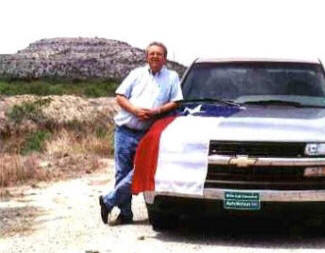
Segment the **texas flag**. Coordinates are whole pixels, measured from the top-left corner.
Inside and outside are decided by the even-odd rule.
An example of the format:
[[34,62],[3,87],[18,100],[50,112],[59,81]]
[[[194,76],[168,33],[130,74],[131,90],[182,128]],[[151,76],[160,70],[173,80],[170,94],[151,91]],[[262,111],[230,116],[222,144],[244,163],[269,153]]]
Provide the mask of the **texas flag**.
[[176,193],[188,194],[201,196],[203,193],[204,182],[207,174],[208,161],[209,143],[219,128],[219,125],[223,118],[238,112],[242,108],[235,106],[203,105],[191,105],[178,111],[177,116],[171,116],[157,120],[139,143],[135,158],[135,167],[132,185],[132,193],[135,194],[146,191],[150,191]]

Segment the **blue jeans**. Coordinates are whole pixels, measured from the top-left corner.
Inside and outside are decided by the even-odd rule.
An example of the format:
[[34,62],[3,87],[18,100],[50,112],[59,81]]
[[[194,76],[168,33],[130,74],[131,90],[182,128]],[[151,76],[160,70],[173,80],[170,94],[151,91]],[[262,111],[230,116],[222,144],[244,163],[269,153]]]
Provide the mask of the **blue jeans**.
[[109,193],[103,197],[104,202],[107,208],[111,211],[116,205],[120,210],[122,215],[126,217],[134,217],[131,208],[131,203],[132,199],[131,188],[133,173],[133,165],[135,153],[137,147],[140,140],[146,132],[144,131],[137,131],[129,129],[123,126],[115,128],[115,144],[114,142],[115,154],[114,156],[115,160],[115,186],[113,190]]

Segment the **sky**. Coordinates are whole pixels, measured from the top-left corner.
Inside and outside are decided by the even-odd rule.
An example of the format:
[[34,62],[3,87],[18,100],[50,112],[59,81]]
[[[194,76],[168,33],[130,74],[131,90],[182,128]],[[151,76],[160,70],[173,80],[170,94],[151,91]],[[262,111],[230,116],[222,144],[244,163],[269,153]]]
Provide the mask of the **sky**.
[[30,0],[2,0],[0,4],[0,22],[1,26],[0,49],[0,54],[14,53],[25,48],[31,43],[44,38],[67,37],[95,37],[118,40],[126,42],[133,46],[143,49],[152,41],[162,41],[169,50],[168,58],[179,62],[188,66],[196,57],[246,57],[319,58],[325,63],[325,1],[321,0],[198,0],[164,0],[160,1],[152,0]]

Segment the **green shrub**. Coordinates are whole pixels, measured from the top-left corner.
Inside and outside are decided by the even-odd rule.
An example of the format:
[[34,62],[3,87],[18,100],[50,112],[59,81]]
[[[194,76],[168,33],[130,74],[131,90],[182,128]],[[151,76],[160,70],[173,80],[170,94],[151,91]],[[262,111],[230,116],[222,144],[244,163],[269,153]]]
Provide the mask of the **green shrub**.
[[41,96],[56,95],[73,95],[91,97],[100,97],[113,96],[118,85],[116,82],[108,81],[72,81],[70,82],[66,81],[44,80],[29,81],[15,80],[17,81],[0,80],[0,95],[19,95],[28,94]]
[[102,92],[103,91],[96,87],[86,87],[84,91],[85,95],[88,97],[99,97],[103,96]]
[[17,124],[22,123],[20,122],[24,119],[28,119],[33,121],[37,123],[40,123],[45,122],[46,118],[43,114],[42,111],[42,107],[47,106],[51,103],[52,99],[51,98],[48,98],[44,99],[39,99],[33,102],[24,102],[20,105],[14,105],[11,110],[10,109],[8,113],[7,111],[7,116],[13,121]]
[[97,126],[95,130],[96,137],[100,139],[102,139],[106,137],[108,130],[107,128],[101,126]]
[[105,138],[107,139],[109,150],[110,155],[113,156],[114,154],[114,134],[115,128],[111,126],[109,127],[108,127]]
[[45,141],[49,139],[51,137],[51,133],[47,130],[36,130],[38,131],[28,134],[28,135],[25,140],[25,141],[21,150],[21,154],[25,155],[29,153],[34,151],[38,152],[42,152],[44,149],[44,145]]

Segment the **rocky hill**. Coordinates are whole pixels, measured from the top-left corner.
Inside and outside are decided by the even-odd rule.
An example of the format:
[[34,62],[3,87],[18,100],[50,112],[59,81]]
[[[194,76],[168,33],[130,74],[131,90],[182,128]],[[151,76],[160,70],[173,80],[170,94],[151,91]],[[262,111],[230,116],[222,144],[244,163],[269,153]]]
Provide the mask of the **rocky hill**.
[[[133,68],[145,64],[145,51],[141,49],[133,47],[126,43],[120,41],[101,38],[55,38],[51,39],[43,39],[30,44],[27,48],[11,55],[0,55],[0,78],[32,80],[46,78],[50,79],[69,80],[87,80],[92,79],[121,81]],[[181,77],[185,70],[184,66],[175,62],[168,61],[167,66],[177,71]]]

